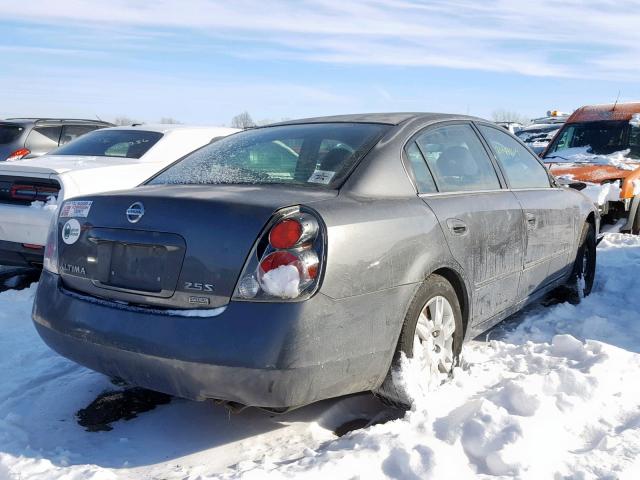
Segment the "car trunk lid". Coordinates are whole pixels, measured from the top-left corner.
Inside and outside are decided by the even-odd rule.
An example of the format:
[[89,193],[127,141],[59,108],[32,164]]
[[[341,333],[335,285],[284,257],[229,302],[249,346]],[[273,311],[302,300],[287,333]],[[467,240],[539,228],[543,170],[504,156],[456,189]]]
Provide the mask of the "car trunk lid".
[[227,304],[249,253],[258,236],[275,211],[286,206],[311,203],[334,197],[338,192],[322,189],[273,185],[157,185],[116,193],[92,196],[74,200],[93,202],[83,211],[80,207],[75,213],[62,211],[58,224],[60,253],[59,266],[66,287],[95,296],[132,304],[176,309],[217,307]]
[[4,162],[0,163],[0,174],[15,175],[26,175],[30,174],[49,175],[54,175],[64,173],[70,171],[93,169],[104,167],[112,167],[118,165],[128,165],[136,162],[140,160],[120,157],[80,156],[70,155],[44,155],[40,157],[12,162]]

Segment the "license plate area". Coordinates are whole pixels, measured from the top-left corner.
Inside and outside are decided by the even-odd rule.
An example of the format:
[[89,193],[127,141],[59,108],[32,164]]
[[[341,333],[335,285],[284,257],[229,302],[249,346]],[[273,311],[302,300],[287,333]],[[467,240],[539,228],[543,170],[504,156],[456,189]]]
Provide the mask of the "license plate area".
[[108,278],[104,284],[116,288],[154,293],[161,293],[163,289],[163,275],[162,266],[166,263],[167,250],[164,246],[148,245],[135,245],[119,243],[111,243],[110,266]]
[[166,233],[99,229],[93,229],[89,239],[95,246],[95,264],[90,268],[92,283],[97,287],[129,293],[168,298],[174,295],[185,251],[184,240],[178,235]]

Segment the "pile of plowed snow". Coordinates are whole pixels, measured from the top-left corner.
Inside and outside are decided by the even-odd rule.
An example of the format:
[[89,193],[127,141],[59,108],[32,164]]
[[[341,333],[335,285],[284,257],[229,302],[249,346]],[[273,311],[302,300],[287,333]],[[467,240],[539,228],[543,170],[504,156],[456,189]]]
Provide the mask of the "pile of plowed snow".
[[276,418],[251,410],[231,417],[205,404],[177,400],[128,422],[118,422],[110,432],[88,433],[76,424],[72,415],[110,385],[102,376],[78,367],[46,350],[30,325],[29,313],[34,290],[0,293],[0,386],[0,476],[23,479],[148,478],[184,479],[231,478],[362,478],[435,479],[458,478],[512,478],[541,479],[640,478],[640,313],[636,303],[640,292],[640,238],[609,234],[600,246],[595,291],[579,305],[561,304],[546,308],[536,305],[490,333],[487,340],[470,342],[465,348],[463,361],[450,382],[434,391],[422,391],[410,362],[402,373],[416,407],[400,419],[362,429],[338,438],[330,431],[344,421],[379,412],[379,407],[367,396],[324,402]]

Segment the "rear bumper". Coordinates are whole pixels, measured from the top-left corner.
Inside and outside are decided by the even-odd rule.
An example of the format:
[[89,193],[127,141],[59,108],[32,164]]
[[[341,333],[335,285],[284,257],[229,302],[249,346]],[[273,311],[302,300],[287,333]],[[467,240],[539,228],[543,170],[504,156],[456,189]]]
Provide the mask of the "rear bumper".
[[51,218],[55,211],[43,208],[39,208],[21,205],[0,204],[0,241],[10,242],[22,244],[26,244],[45,245]]
[[148,313],[81,297],[63,289],[58,276],[44,271],[39,285],[33,313],[36,328],[47,344],[62,355],[99,372],[123,379],[133,384],[174,395],[197,400],[216,398],[259,407],[282,408],[299,406],[323,399],[373,389],[382,382],[392,359],[405,308],[414,291],[411,285],[373,294],[334,300],[320,294],[305,302],[278,303],[231,302],[223,313],[214,317],[182,317],[153,312]]
[[9,242],[0,240],[0,265],[24,267],[29,267],[42,268],[44,249],[38,249],[26,248],[20,243]]

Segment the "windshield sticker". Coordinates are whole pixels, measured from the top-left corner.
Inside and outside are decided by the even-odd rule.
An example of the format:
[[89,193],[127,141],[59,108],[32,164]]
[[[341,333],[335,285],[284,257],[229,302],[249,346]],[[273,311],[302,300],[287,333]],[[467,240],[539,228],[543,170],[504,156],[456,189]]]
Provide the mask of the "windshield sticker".
[[69,201],[64,203],[60,213],[60,218],[86,218],[89,214],[92,203],[92,201]]
[[62,238],[65,244],[71,245],[75,243],[79,239],[81,231],[81,227],[79,221],[75,219],[67,220],[62,229]]
[[336,173],[334,171],[320,170],[315,170],[308,180],[309,183],[329,184]]

